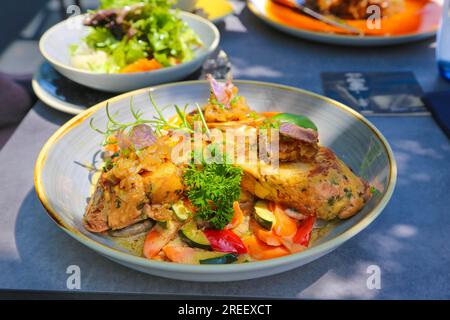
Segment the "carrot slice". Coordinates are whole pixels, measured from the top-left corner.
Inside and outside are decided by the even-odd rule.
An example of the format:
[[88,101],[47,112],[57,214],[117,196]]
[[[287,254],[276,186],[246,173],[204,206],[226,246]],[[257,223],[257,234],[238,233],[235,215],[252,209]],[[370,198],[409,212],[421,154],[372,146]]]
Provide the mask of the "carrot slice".
[[126,66],[120,70],[121,73],[125,73],[142,72],[154,70],[159,69],[163,67],[159,62],[154,59],[149,60],[147,59],[140,59],[131,64]]
[[275,233],[276,234],[281,237],[290,237],[294,235],[297,231],[297,224],[296,220],[291,218],[284,212],[283,208],[278,205],[275,205],[275,208],[273,212],[275,216],[276,220],[273,229]]
[[119,147],[117,143],[117,139],[115,136],[111,135],[107,137],[107,143],[104,147],[105,151],[109,151],[114,153],[119,151]]
[[105,151],[108,151],[114,153],[118,152],[119,150],[118,144],[106,144],[104,147]]
[[250,223],[251,228],[254,234],[258,239],[271,246],[278,246],[282,245],[282,243],[280,237],[273,232],[273,230],[268,231],[260,226],[256,221],[252,219]]
[[238,200],[233,203],[234,214],[233,217],[231,221],[225,228],[227,229],[231,229],[235,228],[243,222],[244,216],[242,211],[240,208]]
[[144,241],[143,254],[146,258],[150,259],[157,255],[161,250],[168,242],[172,240],[179,228],[179,224],[172,221],[167,222],[167,230],[158,224],[155,226],[148,232]]
[[248,250],[249,255],[253,258],[257,260],[265,260],[279,257],[287,255],[291,252],[282,246],[270,246],[266,244],[254,236],[249,236],[243,239],[243,240]]

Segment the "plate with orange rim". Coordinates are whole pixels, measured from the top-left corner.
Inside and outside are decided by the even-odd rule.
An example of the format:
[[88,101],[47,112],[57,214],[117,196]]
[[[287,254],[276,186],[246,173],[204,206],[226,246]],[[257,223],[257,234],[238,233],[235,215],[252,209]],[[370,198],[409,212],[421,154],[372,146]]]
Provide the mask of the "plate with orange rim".
[[422,40],[434,36],[437,30],[442,12],[442,0],[404,0],[404,6],[402,11],[382,19],[380,25],[380,29],[370,29],[365,19],[357,20],[349,20],[343,19],[344,22],[363,31],[364,35],[355,35],[348,33],[344,30],[327,24],[278,4],[270,0],[248,0],[247,3],[250,10],[258,17],[270,25],[282,31],[301,38],[319,42],[342,45],[363,46],[374,46],[398,44]]

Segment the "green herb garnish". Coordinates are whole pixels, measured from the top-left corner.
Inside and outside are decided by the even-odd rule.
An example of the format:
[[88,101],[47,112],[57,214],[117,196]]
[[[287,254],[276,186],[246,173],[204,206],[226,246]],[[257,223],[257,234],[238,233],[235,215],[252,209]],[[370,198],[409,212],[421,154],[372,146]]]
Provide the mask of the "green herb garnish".
[[241,97],[238,95],[235,96],[231,99],[230,104],[232,107]]
[[339,196],[332,196],[327,199],[328,206],[334,206],[335,203],[339,200]]
[[106,113],[108,121],[104,130],[98,129],[100,128],[95,127],[94,122],[94,118],[91,118],[89,124],[92,129],[101,134],[104,135],[103,145],[112,144],[109,140],[110,137],[113,136],[119,132],[124,132],[129,129],[135,126],[142,124],[147,124],[154,123],[154,120],[146,120],[142,118],[143,113],[140,111],[136,111],[133,106],[133,97],[130,100],[130,109],[134,119],[134,121],[124,123],[117,120],[115,118],[117,115],[117,113],[111,114],[109,107],[109,103],[107,101],[106,108]]
[[344,187],[345,196],[347,199],[351,199],[353,195],[352,192],[352,190],[345,188]]
[[234,213],[233,206],[234,201],[238,201],[240,196],[240,186],[242,174],[242,169],[226,162],[224,157],[224,163],[207,163],[203,161],[202,165],[191,164],[185,171],[184,176],[184,183],[187,187],[187,195],[189,200],[197,209],[197,216],[210,224],[213,228],[222,229],[229,223],[230,223]]
[[211,91],[211,98],[209,99],[209,103],[212,105],[218,106],[222,109],[225,109],[225,105],[224,104],[219,102],[214,95],[213,91],[212,93]]
[[379,196],[381,195],[381,191],[376,188],[377,187],[371,186],[370,187],[370,193],[374,196]]

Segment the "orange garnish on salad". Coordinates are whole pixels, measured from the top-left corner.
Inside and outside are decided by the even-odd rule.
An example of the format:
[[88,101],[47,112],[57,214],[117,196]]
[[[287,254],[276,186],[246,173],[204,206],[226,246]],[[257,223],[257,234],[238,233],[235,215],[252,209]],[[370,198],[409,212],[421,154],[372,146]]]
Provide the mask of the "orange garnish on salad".
[[164,66],[154,59],[148,60],[150,59],[139,59],[133,63],[121,69],[120,73],[127,73],[142,72],[155,70],[159,69],[163,67]]

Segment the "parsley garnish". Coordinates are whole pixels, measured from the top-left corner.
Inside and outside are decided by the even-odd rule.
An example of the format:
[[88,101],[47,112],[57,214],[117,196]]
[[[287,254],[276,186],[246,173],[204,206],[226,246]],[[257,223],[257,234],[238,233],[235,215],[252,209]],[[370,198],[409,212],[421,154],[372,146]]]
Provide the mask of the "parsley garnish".
[[339,200],[339,196],[332,196],[330,197],[329,197],[327,201],[329,207],[330,206],[334,206],[335,203],[337,203],[335,202]]
[[185,171],[184,176],[184,182],[187,188],[187,195],[189,200],[197,209],[197,213],[198,217],[209,223],[213,228],[222,229],[231,221],[234,212],[233,207],[233,202],[239,200],[240,194],[240,186],[242,174],[242,169],[226,162],[224,163],[207,163],[203,161],[202,165],[191,164]]

